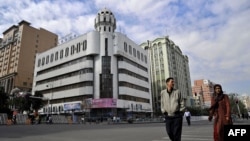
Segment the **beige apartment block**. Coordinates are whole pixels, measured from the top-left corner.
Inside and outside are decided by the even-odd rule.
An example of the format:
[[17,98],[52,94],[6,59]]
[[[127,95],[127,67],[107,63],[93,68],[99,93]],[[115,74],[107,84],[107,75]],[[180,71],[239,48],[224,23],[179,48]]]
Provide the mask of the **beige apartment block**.
[[3,38],[0,38],[0,85],[5,88],[5,92],[9,93],[14,88],[18,88],[24,91],[29,91],[32,87],[33,76],[35,61],[36,53],[40,53],[45,51],[56,46],[58,41],[58,37],[56,34],[46,30],[47,29],[39,28],[39,29],[32,27],[29,22],[23,20],[17,24],[19,25],[14,25],[9,28],[3,32]]
[[175,81],[175,88],[179,89],[184,98],[185,98],[186,106],[191,106],[191,103],[189,97],[192,96],[191,89],[191,82],[189,66],[189,61],[188,56],[184,55],[178,45],[177,45],[171,40],[170,40],[168,36],[164,36],[166,37],[161,37],[154,39],[155,40],[145,42],[140,45],[142,48],[147,49],[150,57],[150,70],[151,80],[152,96],[152,100],[154,113],[156,113],[160,114],[161,113],[160,106],[160,98],[161,100],[160,94],[163,89],[166,89],[166,78],[171,77],[173,77]]

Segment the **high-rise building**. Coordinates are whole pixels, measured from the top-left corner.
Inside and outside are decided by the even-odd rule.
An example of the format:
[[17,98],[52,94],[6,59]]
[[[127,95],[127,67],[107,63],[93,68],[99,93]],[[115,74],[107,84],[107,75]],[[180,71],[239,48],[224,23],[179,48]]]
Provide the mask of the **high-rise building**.
[[0,39],[0,84],[5,88],[5,92],[9,93],[14,88],[19,88],[20,90],[27,91],[31,89],[32,87],[34,69],[35,61],[35,57],[36,53],[39,53],[44,51],[57,45],[57,35],[42,28],[38,29],[31,26],[29,22],[22,20],[18,25],[14,25],[9,28],[3,32],[3,38]]
[[[194,82],[194,86],[192,86],[192,92],[193,96],[196,100],[200,100],[196,102],[196,106],[207,107],[209,107],[211,104],[211,97],[214,91],[213,88],[215,84],[216,83],[214,83],[209,80],[205,79],[200,79],[202,80],[195,80]],[[198,99],[196,98],[199,97]]]
[[166,89],[166,78],[171,77],[173,77],[175,81],[175,88],[179,89],[180,90],[182,95],[186,98],[186,102],[187,106],[191,104],[190,103],[188,99],[187,101],[188,96],[191,96],[191,83],[189,67],[189,61],[187,56],[182,54],[182,52],[178,46],[174,44],[174,42],[167,37],[163,37],[159,38],[154,39],[156,40],[148,41],[146,42],[141,44],[141,47],[144,48],[148,49],[148,51],[150,58],[151,68],[150,66],[151,80],[151,85],[153,98],[152,99],[154,112],[159,113],[160,111],[160,98],[161,100],[160,94],[163,89]]
[[116,115],[120,117],[139,115],[145,113],[152,113],[151,89],[150,80],[149,60],[147,51],[145,50],[135,43],[125,35],[115,31],[116,27],[116,19],[113,13],[109,10],[107,8],[100,10],[96,16],[94,23],[95,30],[76,37],[63,43],[52,49],[46,51],[37,55],[34,76],[34,80],[33,91],[40,91],[48,101],[49,104],[39,111],[44,114],[49,113],[53,113],[51,114],[69,112],[90,114],[91,116],[106,117]]

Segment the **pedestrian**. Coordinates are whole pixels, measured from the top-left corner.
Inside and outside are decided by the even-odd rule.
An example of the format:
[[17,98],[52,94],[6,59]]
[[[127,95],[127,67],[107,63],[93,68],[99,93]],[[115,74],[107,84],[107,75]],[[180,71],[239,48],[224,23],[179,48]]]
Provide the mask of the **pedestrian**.
[[181,141],[182,125],[183,117],[183,113],[185,109],[184,100],[184,99],[179,90],[174,88],[174,78],[170,77],[166,79],[166,89],[162,90],[161,93],[161,111],[165,116],[165,120],[166,130],[169,137],[171,141]]
[[242,113],[242,119],[244,119],[244,113]]
[[49,124],[49,115],[47,115],[46,118],[46,124]]
[[52,116],[50,114],[48,118],[48,123],[51,124],[53,123],[52,118]]
[[248,113],[245,113],[245,117],[248,121],[249,116],[248,118]]
[[81,123],[84,124],[85,124],[85,119],[83,115],[81,118]]
[[231,113],[230,107],[230,103],[228,95],[224,94],[222,88],[223,87],[219,84],[215,84],[217,85],[214,85],[214,92],[211,99],[211,106],[209,110],[209,121],[213,121],[212,120],[214,116],[213,135],[214,141],[224,141],[224,125],[227,125],[232,124]]
[[116,116],[113,116],[113,122],[116,123]]
[[12,119],[12,123],[15,124],[16,124],[16,115],[13,115]]
[[188,124],[189,127],[191,124],[191,120],[190,122],[191,118],[191,114],[187,108],[184,114],[185,117]]

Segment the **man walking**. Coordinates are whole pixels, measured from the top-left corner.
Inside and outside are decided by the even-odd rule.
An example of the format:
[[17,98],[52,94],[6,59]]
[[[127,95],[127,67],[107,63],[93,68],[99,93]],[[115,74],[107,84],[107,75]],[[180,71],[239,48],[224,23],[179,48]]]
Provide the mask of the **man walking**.
[[166,129],[168,135],[171,140],[172,141],[181,141],[182,125],[183,115],[184,109],[185,111],[184,99],[179,90],[174,88],[174,79],[171,77],[170,77],[166,79],[166,89],[161,91],[161,110],[164,115],[165,115]]
[[184,114],[185,117],[189,127],[191,124],[191,120],[190,122],[191,116],[191,114],[188,110],[187,108]]

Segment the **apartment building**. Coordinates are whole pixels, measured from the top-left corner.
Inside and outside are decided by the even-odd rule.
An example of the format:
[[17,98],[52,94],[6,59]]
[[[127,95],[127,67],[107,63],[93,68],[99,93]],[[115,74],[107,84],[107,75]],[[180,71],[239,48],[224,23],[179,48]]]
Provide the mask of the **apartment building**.
[[145,42],[140,45],[140,46],[147,49],[149,53],[151,68],[150,66],[151,80],[151,86],[153,98],[152,97],[153,104],[153,108],[155,113],[160,113],[160,98],[161,100],[160,94],[163,89],[166,89],[166,78],[171,77],[173,77],[175,81],[175,88],[179,89],[180,90],[182,95],[186,98],[186,105],[190,107],[191,103],[189,97],[190,96],[192,95],[191,90],[191,83],[188,57],[182,53],[181,49],[171,40],[167,37],[160,37],[150,41]]
[[194,86],[192,86],[192,92],[193,96],[196,100],[196,106],[206,107],[210,107],[211,105],[211,97],[214,91],[213,88],[215,84],[216,83],[211,82],[211,81],[206,79],[203,79],[199,80],[195,80],[194,82]]
[[10,27],[3,32],[3,38],[0,39],[0,85],[4,87],[6,93],[10,93],[13,88],[18,88],[24,91],[28,91],[32,88],[33,76],[35,61],[36,54],[44,51],[51,48],[55,47],[57,44],[57,35],[45,29],[41,28],[37,29],[31,26],[29,22],[23,20],[17,24],[19,25],[14,25]]

